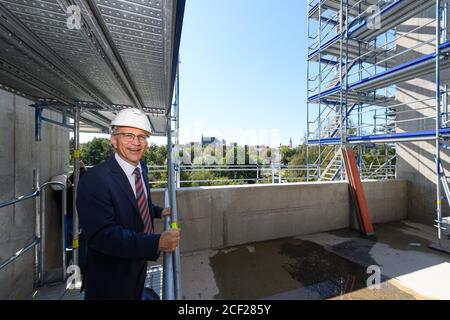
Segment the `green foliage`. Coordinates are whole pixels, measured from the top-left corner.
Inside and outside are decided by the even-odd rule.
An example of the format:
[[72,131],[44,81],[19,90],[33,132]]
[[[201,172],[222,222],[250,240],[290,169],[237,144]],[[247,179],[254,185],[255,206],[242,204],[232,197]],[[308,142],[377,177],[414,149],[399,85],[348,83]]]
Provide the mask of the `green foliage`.
[[[190,185],[188,186],[208,186],[227,185],[234,184],[233,181],[229,180],[227,177],[219,176],[214,172],[208,171],[194,171],[189,174],[189,180],[191,180],[194,182],[186,183],[182,186]],[[211,180],[209,181],[201,181],[203,180]]]
[[280,150],[281,156],[281,163],[284,165],[288,165],[293,157],[297,153],[298,149],[296,148],[292,148],[288,146],[281,146]]
[[147,165],[166,165],[167,157],[167,147],[165,146],[159,146],[153,143],[148,147],[148,150],[142,159]]
[[[385,145],[381,145],[376,147],[370,148],[371,149],[362,147],[363,162],[366,167],[370,167],[372,165],[382,165],[385,161],[386,157],[386,153],[387,153],[387,157],[388,159],[392,158],[395,154],[395,149],[391,148],[387,148]],[[395,164],[395,158],[393,162],[392,164]]]
[[[160,146],[153,143],[149,145],[148,150],[144,155],[142,159],[149,167],[149,172],[148,177],[150,182],[164,181],[168,181],[167,168],[167,146]],[[152,187],[158,188],[162,188],[166,187],[166,183],[160,182],[158,183],[153,183]],[[153,167],[157,165],[159,167]]]
[[80,156],[86,165],[91,166],[96,165],[109,159],[113,153],[113,149],[110,143],[110,140],[105,138],[95,138],[88,142],[83,144],[80,146],[81,156]]
[[[258,157],[255,150],[250,147],[233,144],[226,147],[225,154],[220,148],[202,147],[195,151],[194,165],[198,169],[194,171],[181,170],[181,181],[188,181],[181,184],[182,187],[245,184],[254,184],[257,176],[256,170],[234,170],[235,165],[241,165],[243,159],[248,164],[270,165],[263,162],[264,157]],[[167,147],[154,144],[150,144],[142,160],[149,166],[149,180],[154,182],[161,181],[167,181]],[[81,158],[88,165],[95,165],[107,160],[114,153],[108,138],[94,138],[93,140],[80,146],[81,152]],[[280,146],[280,160],[282,165],[297,166],[306,166],[307,145],[303,143],[294,148],[287,146]],[[390,147],[386,152],[386,146],[368,147],[361,146],[361,151],[363,164],[367,167],[373,165],[381,165],[384,161],[387,152],[390,159],[396,152]],[[314,171],[320,152],[321,156],[321,166],[326,167],[335,151],[335,146],[309,146],[308,151],[310,169],[310,175],[315,175]],[[288,170],[282,169],[283,181],[294,182],[302,181],[298,178],[306,178],[306,170]],[[198,170],[207,165],[220,165],[230,171],[214,171]],[[187,145],[183,150],[188,153],[187,158],[194,154],[194,150]],[[152,183],[153,187],[166,188],[166,183]],[[272,149],[262,149],[270,157]],[[268,173],[260,172],[260,178],[267,177]],[[70,142],[71,154],[73,153],[73,138]],[[197,180],[214,180],[206,182],[191,182]],[[237,157],[241,158],[238,163]],[[325,157],[328,153],[330,157]],[[234,163],[230,163],[234,159]]]

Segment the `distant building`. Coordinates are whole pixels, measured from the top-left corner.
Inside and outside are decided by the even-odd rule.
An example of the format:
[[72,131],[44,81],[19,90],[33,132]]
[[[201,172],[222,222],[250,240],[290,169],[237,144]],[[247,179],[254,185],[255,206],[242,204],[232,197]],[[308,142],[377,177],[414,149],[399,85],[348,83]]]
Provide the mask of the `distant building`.
[[284,145],[280,142],[279,146],[280,148],[284,146],[286,147],[293,148],[292,139],[293,138],[290,138],[289,143],[288,145]]
[[226,143],[226,141],[224,140],[219,140],[215,137],[204,137],[202,134],[201,143],[202,147],[209,145],[225,145]]

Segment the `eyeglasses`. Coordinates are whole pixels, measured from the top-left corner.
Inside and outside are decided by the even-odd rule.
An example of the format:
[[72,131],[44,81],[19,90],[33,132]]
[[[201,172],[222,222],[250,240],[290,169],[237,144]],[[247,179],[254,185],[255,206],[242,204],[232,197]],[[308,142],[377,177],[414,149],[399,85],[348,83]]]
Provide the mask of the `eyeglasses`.
[[132,133],[124,133],[120,132],[114,134],[115,136],[118,135],[122,135],[123,138],[125,142],[129,143],[133,142],[136,137],[137,137],[139,142],[142,143],[147,142],[147,139],[150,137],[146,135],[136,135]]

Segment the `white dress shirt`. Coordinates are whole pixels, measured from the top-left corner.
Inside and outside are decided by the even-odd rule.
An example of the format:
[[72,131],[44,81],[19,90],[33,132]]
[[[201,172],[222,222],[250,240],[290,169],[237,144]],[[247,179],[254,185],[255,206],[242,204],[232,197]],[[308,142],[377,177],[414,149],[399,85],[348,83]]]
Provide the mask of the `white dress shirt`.
[[115,158],[126,175],[128,179],[133,191],[136,197],[135,175],[133,173],[136,167],[137,167],[138,167],[140,172],[141,172],[141,177],[143,185],[143,187],[146,198],[148,198],[147,193],[147,189],[145,185],[145,180],[143,179],[142,172],[142,168],[140,163],[139,162],[138,166],[134,166],[130,164],[124,160],[116,153],[115,154]]

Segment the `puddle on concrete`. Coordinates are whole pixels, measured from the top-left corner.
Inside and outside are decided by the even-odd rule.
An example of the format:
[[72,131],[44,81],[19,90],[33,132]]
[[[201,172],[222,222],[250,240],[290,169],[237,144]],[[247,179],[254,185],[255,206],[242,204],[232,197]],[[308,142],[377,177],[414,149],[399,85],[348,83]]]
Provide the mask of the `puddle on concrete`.
[[326,298],[365,288],[368,275],[365,267],[350,261],[326,250],[318,244],[307,241],[296,240],[296,243],[283,243],[280,248],[280,252],[294,260],[294,262],[283,266],[290,275],[305,287],[313,287],[310,289],[318,291],[321,298]]
[[[326,249],[340,256],[366,266],[373,265],[378,263],[374,261],[370,252],[376,243],[387,244],[392,250],[407,251],[411,251],[429,253],[447,258],[449,254],[428,248],[432,242],[424,236],[424,231],[407,224],[401,221],[396,222],[391,222],[380,225],[374,225],[376,236],[368,238],[361,235],[354,230],[346,229],[328,232],[328,233],[341,238],[346,238],[350,240],[338,244],[326,247]],[[417,233],[417,235],[412,234]]]
[[[369,299],[412,299],[415,298],[392,286],[383,289],[374,294],[372,290],[367,289],[367,279],[370,275],[366,273],[366,267],[341,257],[313,242],[290,238],[251,244],[253,249],[249,251],[247,246],[238,247],[232,251],[220,251],[214,256],[210,258],[210,264],[214,274],[219,292],[214,298],[219,299],[323,299],[339,297],[362,299],[365,297]],[[351,296],[345,295],[356,291],[360,294]],[[382,277],[382,281],[387,280]]]
[[214,298],[217,299],[258,299],[288,290],[298,289],[299,283],[294,279],[281,267],[291,261],[288,257],[279,253],[279,249],[282,242],[281,240],[271,241],[251,244],[253,250],[249,250],[246,246],[239,246],[236,250],[224,252],[220,251],[214,256],[210,258],[210,265],[214,274],[219,292]]
[[[416,250],[426,252],[430,241],[425,238],[413,234],[415,233],[420,234],[417,229],[400,221],[398,222],[383,223],[380,228],[379,225],[374,225],[375,231],[375,237],[369,239],[373,242],[380,241],[384,243],[388,243],[391,248],[399,250]],[[348,238],[364,238],[358,234],[355,230],[345,229],[334,231],[328,233],[341,237]],[[420,246],[415,245],[411,246],[411,242]]]

